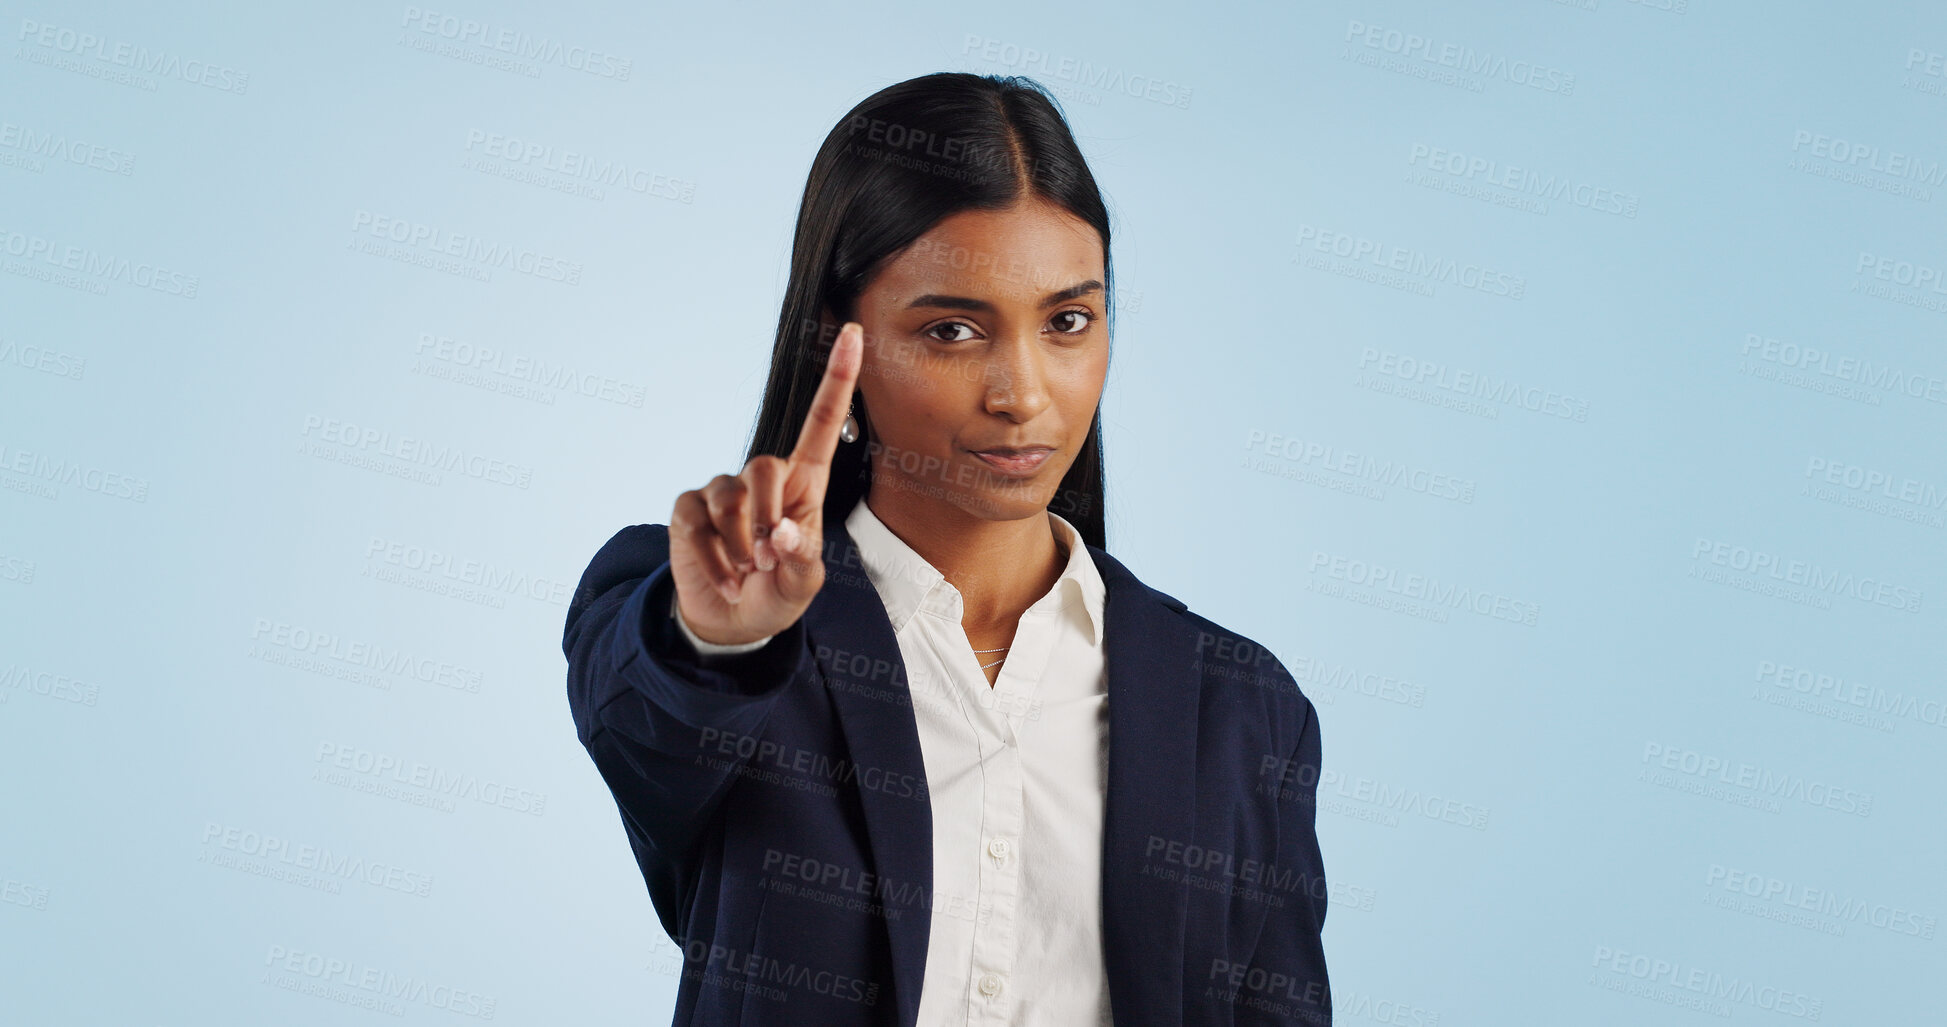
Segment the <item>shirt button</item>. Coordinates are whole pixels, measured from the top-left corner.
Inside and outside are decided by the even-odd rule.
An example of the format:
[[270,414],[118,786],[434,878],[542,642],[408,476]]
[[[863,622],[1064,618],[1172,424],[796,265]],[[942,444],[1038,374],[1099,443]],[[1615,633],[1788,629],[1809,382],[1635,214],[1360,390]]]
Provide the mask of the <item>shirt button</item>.
[[978,988],[983,995],[990,997],[998,995],[1002,991],[1003,983],[1001,976],[991,973],[986,973],[981,976],[978,983]]
[[1006,838],[994,838],[989,842],[987,847],[989,854],[998,860],[1005,861],[1009,854],[1010,848]]

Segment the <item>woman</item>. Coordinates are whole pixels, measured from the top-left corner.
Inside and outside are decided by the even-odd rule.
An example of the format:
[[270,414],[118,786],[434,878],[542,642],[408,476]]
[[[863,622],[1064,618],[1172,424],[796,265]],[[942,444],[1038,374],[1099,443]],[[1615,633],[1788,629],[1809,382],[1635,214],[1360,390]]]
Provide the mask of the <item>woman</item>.
[[1313,823],[1320,737],[1313,706],[1273,655],[1145,585],[1106,552],[1099,406],[1109,358],[1110,228],[1097,186],[1055,104],[1029,80],[947,73],[900,82],[865,99],[829,133],[804,191],[768,385],[745,468],[677,496],[668,524],[625,527],[596,554],[570,607],[563,641],[577,733],[612,791],[662,924],[684,952],[676,1024],[1330,1024],[1321,934],[1327,894]]

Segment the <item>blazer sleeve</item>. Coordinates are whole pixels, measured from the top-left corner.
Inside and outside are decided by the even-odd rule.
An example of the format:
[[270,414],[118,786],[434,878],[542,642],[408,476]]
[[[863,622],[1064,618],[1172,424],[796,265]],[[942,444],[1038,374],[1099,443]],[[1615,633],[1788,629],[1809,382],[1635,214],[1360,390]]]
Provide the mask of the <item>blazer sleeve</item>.
[[1322,857],[1316,833],[1316,791],[1321,761],[1321,737],[1316,708],[1307,697],[1303,701],[1303,724],[1287,764],[1296,794],[1281,800],[1278,819],[1277,866],[1297,869],[1302,886],[1292,897],[1293,901],[1269,917],[1250,964],[1274,974],[1288,974],[1292,982],[1284,994],[1301,997],[1288,1005],[1288,1014],[1264,1022],[1312,1027],[1331,1027],[1332,1011],[1322,934],[1327,908],[1327,889]]
[[751,653],[703,657],[683,638],[670,614],[674,594],[665,525],[635,525],[616,533],[593,558],[572,598],[564,629],[568,700],[578,736],[611,791],[665,929],[678,937],[696,870],[693,858],[727,791],[756,747],[738,741],[758,734],[783,691],[815,674],[802,619]]

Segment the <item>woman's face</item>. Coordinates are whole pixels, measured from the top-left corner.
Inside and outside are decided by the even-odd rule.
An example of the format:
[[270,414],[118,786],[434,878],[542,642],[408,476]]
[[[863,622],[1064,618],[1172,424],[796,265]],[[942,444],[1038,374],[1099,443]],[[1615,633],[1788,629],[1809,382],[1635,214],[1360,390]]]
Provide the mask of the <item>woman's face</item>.
[[942,501],[983,519],[1008,520],[1031,516],[1053,505],[1061,480],[1085,444],[1104,384],[1109,355],[1101,239],[1088,223],[1044,200],[1030,198],[1002,211],[967,211],[948,217],[885,264],[857,301],[866,346],[858,384],[872,436],[874,506],[920,507]]

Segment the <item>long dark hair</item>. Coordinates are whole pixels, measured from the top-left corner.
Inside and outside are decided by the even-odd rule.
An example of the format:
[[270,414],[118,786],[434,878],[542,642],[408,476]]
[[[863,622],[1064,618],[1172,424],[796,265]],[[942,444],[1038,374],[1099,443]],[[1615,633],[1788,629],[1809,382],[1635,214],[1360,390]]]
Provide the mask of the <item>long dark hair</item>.
[[[1099,189],[1055,100],[1033,79],[943,71],[887,86],[856,105],[827,135],[810,169],[797,220],[789,278],[780,312],[770,372],[745,461],[760,454],[790,455],[842,323],[854,319],[856,301],[881,264],[950,215],[970,209],[999,210],[1028,195],[1046,199],[1095,227],[1103,250],[1105,315],[1113,316],[1109,217]],[[1050,509],[1074,525],[1087,543],[1106,550],[1099,403],[1084,447],[1065,475]],[[858,441],[838,445],[823,510],[828,534],[869,490],[871,438],[862,395],[852,397],[862,429]]]

